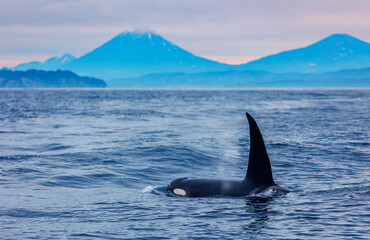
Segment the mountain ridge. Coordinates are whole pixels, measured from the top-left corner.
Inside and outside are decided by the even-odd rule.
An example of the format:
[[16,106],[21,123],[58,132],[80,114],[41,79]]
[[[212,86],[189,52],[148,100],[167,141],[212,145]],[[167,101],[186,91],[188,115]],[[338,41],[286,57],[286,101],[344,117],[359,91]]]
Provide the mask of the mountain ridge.
[[44,70],[53,70],[60,69],[73,71],[80,75],[87,75],[105,79],[108,83],[120,79],[140,77],[152,73],[174,73],[178,72],[189,73],[198,73],[202,72],[236,70],[242,71],[251,70],[258,70],[276,73],[321,73],[349,69],[363,68],[370,67],[370,44],[347,34],[333,34],[319,41],[305,47],[281,52],[239,65],[231,65],[214,61],[197,56],[185,50],[165,39],[157,33],[152,31],[124,31],[100,46],[78,58],[69,55],[65,55],[59,58],[51,58],[42,63],[38,62],[27,63],[16,66],[13,70],[24,70],[32,68]]
[[82,88],[86,87],[93,88],[105,88],[107,85],[103,80],[95,78],[89,77],[79,76],[74,73],[70,71],[64,71],[60,70],[52,71],[36,70],[31,70],[22,71],[12,70],[0,70],[0,88]]
[[150,74],[136,78],[121,79],[120,81],[112,82],[112,87],[143,88],[141,87],[159,88],[163,87],[168,88],[202,88],[206,87],[217,88],[261,87],[366,87],[370,87],[370,67],[362,69],[342,70],[333,72],[321,73],[274,73],[258,70],[247,70],[241,71],[237,70],[233,70],[214,72],[192,73],[176,73]]
[[11,69],[22,71],[31,69],[44,70],[49,71],[56,70],[60,69],[62,65],[67,63],[76,59],[76,57],[75,57],[70,54],[64,54],[64,55],[58,58],[59,57],[52,57],[43,62],[37,61],[33,61],[28,63],[24,63],[20,64],[13,68]]

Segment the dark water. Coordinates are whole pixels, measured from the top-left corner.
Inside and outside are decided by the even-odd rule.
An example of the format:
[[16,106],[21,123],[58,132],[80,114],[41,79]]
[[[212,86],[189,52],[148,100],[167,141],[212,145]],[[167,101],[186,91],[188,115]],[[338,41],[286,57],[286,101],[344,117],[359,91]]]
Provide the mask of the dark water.
[[[84,90],[0,90],[0,239],[298,239],[370,239],[370,149],[369,145],[370,119],[370,90],[248,90],[186,91]],[[249,150],[248,124],[244,112],[249,111],[260,126],[271,161],[275,180],[278,184],[293,191],[284,197],[255,196],[247,198],[183,198],[167,193],[165,187],[172,179],[184,176],[233,179],[242,179],[245,175]]]

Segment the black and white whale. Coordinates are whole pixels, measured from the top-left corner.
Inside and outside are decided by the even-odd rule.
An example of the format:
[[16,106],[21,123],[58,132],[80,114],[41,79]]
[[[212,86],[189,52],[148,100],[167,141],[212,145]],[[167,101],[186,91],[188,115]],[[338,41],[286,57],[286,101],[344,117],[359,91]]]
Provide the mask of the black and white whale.
[[199,179],[179,178],[172,181],[168,186],[169,190],[178,195],[189,197],[199,197],[226,196],[237,197],[258,194],[262,194],[270,191],[275,195],[280,195],[288,193],[290,191],[274,183],[269,159],[262,136],[255,120],[247,113],[246,114],[249,123],[250,137],[250,149],[248,167],[246,175],[244,179],[240,181],[212,179]]

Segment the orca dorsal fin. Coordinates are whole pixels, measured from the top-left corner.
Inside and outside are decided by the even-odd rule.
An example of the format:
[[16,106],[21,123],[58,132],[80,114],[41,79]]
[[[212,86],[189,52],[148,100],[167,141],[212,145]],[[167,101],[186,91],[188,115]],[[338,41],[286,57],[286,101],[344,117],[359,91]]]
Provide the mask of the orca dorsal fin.
[[269,159],[263,139],[260,131],[257,124],[253,118],[247,113],[246,114],[249,123],[250,135],[250,150],[248,168],[247,173],[245,178],[256,183],[263,184],[269,184],[273,185],[274,183]]

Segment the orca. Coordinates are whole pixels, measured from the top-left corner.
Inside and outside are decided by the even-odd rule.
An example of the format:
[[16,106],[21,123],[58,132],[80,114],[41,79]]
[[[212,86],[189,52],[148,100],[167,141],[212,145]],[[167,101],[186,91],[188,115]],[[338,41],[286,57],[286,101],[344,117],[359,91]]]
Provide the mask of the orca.
[[250,147],[248,167],[246,175],[244,179],[240,181],[230,180],[208,179],[200,179],[178,178],[174,180],[167,186],[168,190],[177,195],[188,197],[209,197],[216,196],[239,197],[265,193],[270,192],[274,195],[281,195],[289,193],[290,191],[275,184],[272,174],[270,162],[262,136],[255,120],[247,112],[246,115],[249,123],[250,137]]

